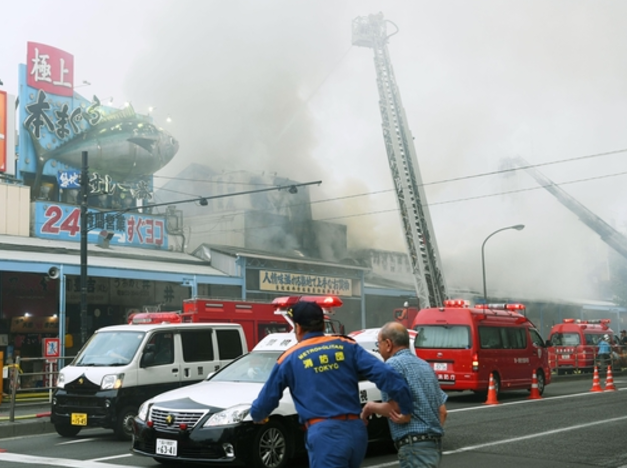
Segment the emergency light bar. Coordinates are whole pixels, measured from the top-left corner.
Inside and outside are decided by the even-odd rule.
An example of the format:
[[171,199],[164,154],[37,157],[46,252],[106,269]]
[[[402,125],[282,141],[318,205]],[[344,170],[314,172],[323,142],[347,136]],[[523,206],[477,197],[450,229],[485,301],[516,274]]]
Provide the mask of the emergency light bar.
[[500,310],[515,311],[520,310],[524,310],[525,306],[520,303],[503,303],[499,304],[479,304],[475,305],[475,308],[485,310],[485,309]]
[[567,323],[588,324],[607,324],[611,323],[611,319],[599,319],[585,320],[569,318],[567,319],[563,319],[563,323]]
[[443,301],[443,303],[444,307],[455,308],[468,308],[470,305],[469,301],[461,299],[448,299]]
[[149,312],[141,313],[141,312],[132,315],[129,319],[129,324],[149,324],[172,323],[182,323],[182,319],[181,315],[175,312]]
[[320,306],[321,308],[326,309],[337,307],[341,307],[343,304],[342,300],[336,296],[287,296],[285,297],[281,297],[275,298],[272,302],[276,309],[286,309],[294,305],[298,302],[313,302]]

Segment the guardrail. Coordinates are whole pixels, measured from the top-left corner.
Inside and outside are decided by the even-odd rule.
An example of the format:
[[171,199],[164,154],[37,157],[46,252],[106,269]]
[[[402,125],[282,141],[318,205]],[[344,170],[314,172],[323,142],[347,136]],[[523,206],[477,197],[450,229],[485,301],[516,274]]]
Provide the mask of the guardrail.
[[[44,358],[22,358],[18,356],[15,363],[7,365],[8,370],[9,394],[9,421],[14,423],[16,403],[20,401],[42,402],[46,401],[51,404],[53,391],[56,387],[59,365],[64,366],[66,362],[70,362],[74,357],[63,357],[54,359]],[[23,372],[21,364],[27,362],[43,362],[44,366],[42,371],[34,372]],[[26,388],[22,388],[21,381],[27,377],[41,377],[42,386]]]

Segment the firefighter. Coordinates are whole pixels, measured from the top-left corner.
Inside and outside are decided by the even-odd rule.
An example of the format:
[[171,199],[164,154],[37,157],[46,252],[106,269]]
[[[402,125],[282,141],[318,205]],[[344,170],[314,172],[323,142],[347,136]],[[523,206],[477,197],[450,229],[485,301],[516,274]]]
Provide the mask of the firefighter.
[[610,336],[607,334],[605,334],[598,344],[598,351],[597,355],[599,363],[601,370],[607,370],[607,368],[611,363],[611,349],[609,341],[610,341]]
[[269,415],[277,406],[285,388],[289,387],[300,421],[307,428],[306,439],[310,468],[358,468],[363,460],[367,446],[367,433],[365,423],[360,419],[361,407],[358,383],[361,375],[370,380],[397,402],[403,415],[409,415],[413,408],[411,392],[403,377],[349,337],[324,335],[324,314],[320,306],[311,302],[299,302],[288,312],[295,324],[295,334],[299,343],[289,349],[280,357],[256,400],[252,404],[250,415],[256,423],[266,422]]

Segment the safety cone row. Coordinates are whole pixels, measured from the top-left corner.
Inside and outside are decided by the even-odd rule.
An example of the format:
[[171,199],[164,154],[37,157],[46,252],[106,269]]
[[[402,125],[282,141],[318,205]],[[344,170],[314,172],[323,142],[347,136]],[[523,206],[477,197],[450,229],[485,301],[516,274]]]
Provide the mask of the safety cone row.
[[612,366],[610,365],[607,370],[605,385],[605,391],[615,391],[617,390],[613,383]]
[[542,399],[542,397],[540,394],[538,386],[538,381],[536,372],[534,369],[532,376],[532,382],[530,394],[528,398],[529,399]]
[[595,364],[594,368],[593,379],[593,385],[590,391],[591,392],[602,392],[603,390],[600,385],[598,370],[598,368]]
[[488,405],[492,405],[499,404],[497,400],[497,396],[492,373],[491,372],[489,379],[489,384],[487,398],[486,402],[484,404]]

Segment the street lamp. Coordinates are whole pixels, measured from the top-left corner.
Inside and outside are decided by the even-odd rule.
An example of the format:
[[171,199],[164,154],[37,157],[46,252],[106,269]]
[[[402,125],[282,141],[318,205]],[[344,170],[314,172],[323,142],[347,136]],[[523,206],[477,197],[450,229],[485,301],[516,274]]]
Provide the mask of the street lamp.
[[488,304],[487,297],[486,278],[485,267],[485,263],[484,248],[486,243],[491,237],[500,232],[505,230],[514,229],[518,231],[522,230],[525,226],[521,224],[509,226],[497,230],[488,235],[484,241],[481,248],[482,265],[483,281],[483,291],[484,301],[486,305]]

